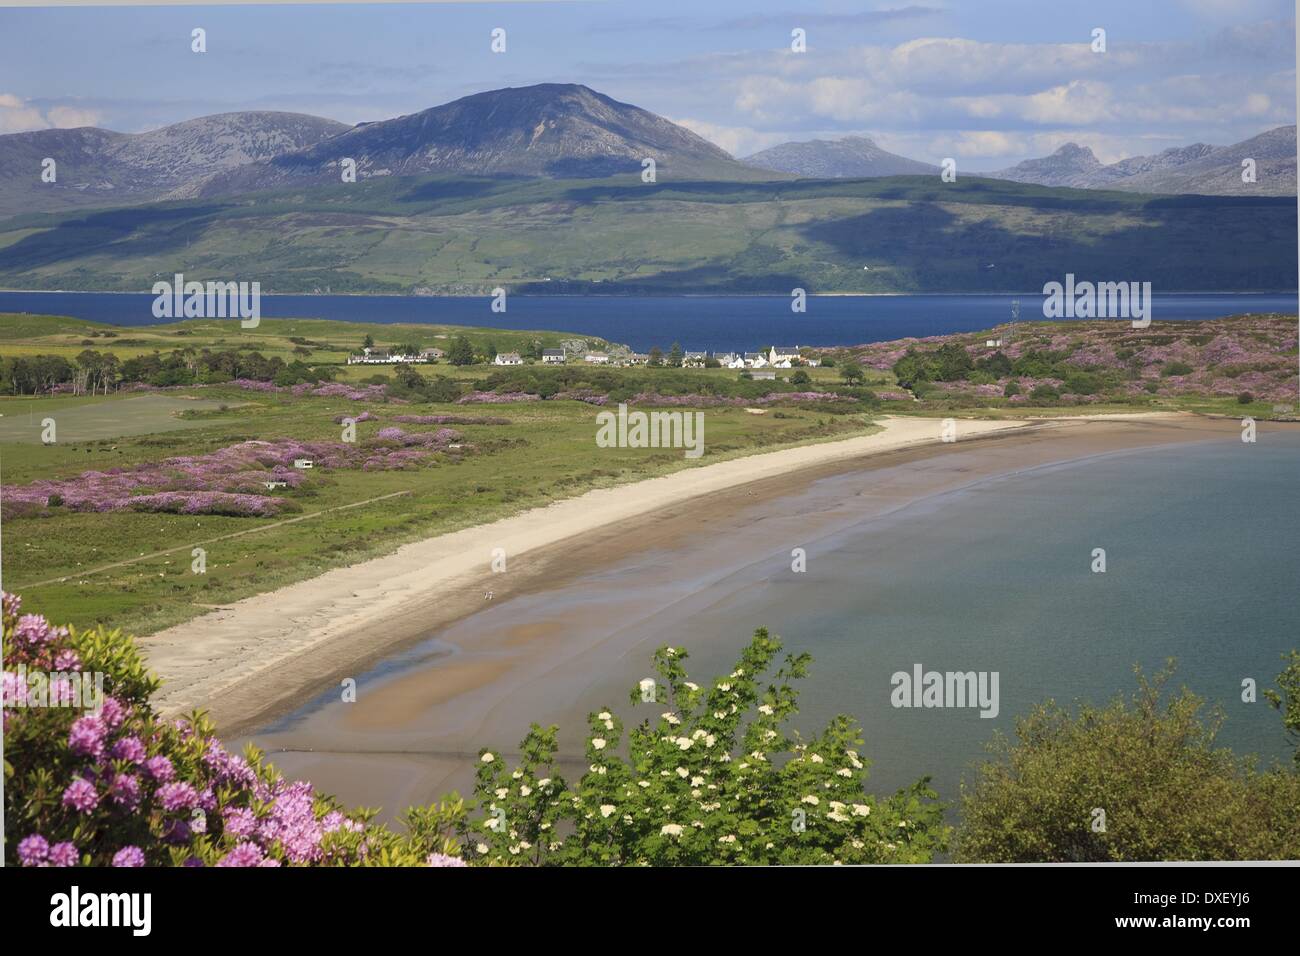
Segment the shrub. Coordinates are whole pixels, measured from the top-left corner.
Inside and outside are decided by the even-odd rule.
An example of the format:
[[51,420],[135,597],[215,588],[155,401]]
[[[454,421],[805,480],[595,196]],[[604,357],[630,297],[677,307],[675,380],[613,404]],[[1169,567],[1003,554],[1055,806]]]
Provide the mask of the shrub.
[[1237,399],[1238,403],[1244,405],[1251,404],[1254,400],[1254,395],[1247,391],[1238,394]]
[[1193,367],[1186,362],[1176,361],[1171,361],[1162,366],[1160,373],[1161,377],[1183,376],[1193,373]]
[[797,711],[797,695],[789,682],[805,676],[810,657],[789,655],[766,683],[765,678],[782,645],[760,628],[732,672],[704,687],[689,682],[683,665],[687,652],[670,646],[659,647],[652,658],[660,680],[648,678],[630,694],[633,704],[647,702],[658,714],[629,731],[623,757],[624,723],[611,707],[589,714],[584,763],[590,767],[570,786],[557,768],[557,728],[533,725],[520,746],[520,760],[510,767],[499,750],[480,750],[477,788],[480,804],[467,823],[465,838],[477,858],[495,862],[525,861],[541,865],[811,864],[928,861],[947,844],[939,806],[926,778],[884,800],[863,792],[868,764],[858,753],[861,730],[850,717],[836,716],[821,733],[806,740],[784,726]]
[[[4,679],[6,857],[28,866],[141,866],[418,865],[426,862],[459,864],[453,832],[465,810],[458,798],[407,813],[408,832],[400,835],[372,822],[370,811],[348,811],[307,783],[286,781],[250,746],[242,757],[227,752],[213,734],[212,724],[199,713],[172,722],[158,717],[149,702],[159,683],[146,669],[133,642],[116,631],[53,627],[40,615],[22,615],[18,596],[3,595],[3,656],[7,669]],[[56,679],[61,674],[103,675],[98,708],[72,706],[72,684]]]
[[[979,767],[973,784],[962,788],[962,823],[956,835],[955,856],[961,862],[1216,860],[1297,858],[1300,854],[1300,775],[1277,767],[1262,773],[1227,749],[1215,749],[1215,737],[1223,714],[1201,717],[1202,701],[1185,689],[1162,704],[1162,689],[1172,673],[1172,664],[1151,682],[1138,675],[1139,688],[1129,701],[1119,697],[1105,707],[1083,706],[1074,717],[1049,701],[1016,722],[1017,744],[1000,735],[990,748],[996,758]],[[1299,673],[1283,679],[1293,720]],[[1104,831],[1094,829],[1097,808],[1105,812]]]

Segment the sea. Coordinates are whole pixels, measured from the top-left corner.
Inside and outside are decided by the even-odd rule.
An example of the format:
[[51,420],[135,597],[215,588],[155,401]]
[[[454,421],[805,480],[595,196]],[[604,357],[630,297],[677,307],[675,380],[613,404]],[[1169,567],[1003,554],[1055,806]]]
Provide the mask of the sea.
[[[334,688],[252,736],[284,770],[318,782],[342,797],[387,808],[434,798],[439,787],[470,785],[477,746],[511,749],[531,721],[561,726],[561,751],[579,763],[587,713],[613,706],[631,723],[663,709],[627,703],[655,647],[667,643],[689,650],[688,672],[701,683],[731,671],[755,628],[766,627],[792,650],[813,657],[793,726],[813,734],[837,713],[860,720],[873,791],[889,793],[926,776],[950,807],[998,734],[1014,738],[1017,719],[1048,699],[1069,710],[1137,692],[1136,667],[1149,679],[1172,665],[1166,696],[1185,686],[1223,713],[1219,744],[1271,761],[1289,761],[1290,747],[1280,716],[1262,697],[1284,666],[1282,654],[1300,646],[1300,480],[1300,432],[1263,427],[1252,445],[1231,432],[1210,440],[1121,450],[1006,469],[888,509],[871,504],[916,480],[917,468],[970,470],[966,458],[936,459],[873,471],[833,475],[667,550],[646,549],[560,588],[514,597],[429,634],[427,640],[356,677],[368,700],[345,705]],[[540,641],[552,621],[587,651],[545,661],[500,699],[434,704],[421,675],[456,662],[477,634],[514,627]],[[927,671],[997,674],[997,707],[896,707],[894,674]],[[792,544],[805,550],[805,571],[793,572]]]
[[[756,351],[772,345],[807,346],[849,345],[981,330],[1018,318],[1023,322],[1042,318],[1042,292],[1018,294],[969,295],[811,296],[802,313],[793,313],[789,296],[511,296],[506,301],[506,312],[491,312],[491,298],[369,295],[265,295],[260,299],[263,318],[318,318],[382,324],[426,323],[509,329],[562,331],[597,337],[644,352],[657,345],[666,351],[676,342],[691,351]],[[160,324],[152,314],[153,295],[145,293],[55,292],[0,292],[0,311],[63,315],[123,326]],[[1200,320],[1250,312],[1297,313],[1297,294],[1154,294],[1151,314],[1154,320]]]

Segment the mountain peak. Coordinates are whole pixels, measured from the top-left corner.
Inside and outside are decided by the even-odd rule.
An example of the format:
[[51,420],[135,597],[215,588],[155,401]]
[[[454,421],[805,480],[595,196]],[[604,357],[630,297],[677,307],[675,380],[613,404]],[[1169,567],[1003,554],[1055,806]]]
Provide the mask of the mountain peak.
[[1073,142],[1067,142],[1056,149],[1051,156],[1081,164],[1101,166],[1101,164],[1090,147],[1082,146]]
[[690,131],[642,108],[621,102],[581,84],[549,83],[482,91],[416,113],[361,125],[306,149],[219,176],[203,187],[202,195],[321,182],[338,182],[341,160],[353,159],[359,179],[396,175],[454,174],[458,175],[596,177],[641,171],[644,159],[653,157],[658,172],[685,178],[753,178],[753,173],[718,147]]
[[814,140],[781,144],[746,157],[743,162],[759,168],[811,178],[867,178],[900,175],[925,175],[937,172],[937,167],[888,152],[880,147],[869,137],[853,135],[834,140]]

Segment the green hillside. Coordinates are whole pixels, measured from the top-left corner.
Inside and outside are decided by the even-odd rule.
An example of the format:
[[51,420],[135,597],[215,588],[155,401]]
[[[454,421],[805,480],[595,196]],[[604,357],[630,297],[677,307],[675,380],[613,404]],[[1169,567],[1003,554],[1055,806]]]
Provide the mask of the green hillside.
[[934,177],[778,182],[642,182],[636,177],[584,180],[406,177],[219,199],[161,203],[102,211],[23,216],[0,222],[0,285],[6,288],[144,290],[158,277],[258,279],[266,291],[482,293],[498,285],[527,293],[622,293],[787,292],[795,286],[822,293],[955,292],[1024,291],[1071,272],[1083,278],[1151,281],[1156,291],[1278,291],[1296,288],[1296,222],[1294,200],[1263,197],[1154,196],[1052,188],[975,178],[944,185]]

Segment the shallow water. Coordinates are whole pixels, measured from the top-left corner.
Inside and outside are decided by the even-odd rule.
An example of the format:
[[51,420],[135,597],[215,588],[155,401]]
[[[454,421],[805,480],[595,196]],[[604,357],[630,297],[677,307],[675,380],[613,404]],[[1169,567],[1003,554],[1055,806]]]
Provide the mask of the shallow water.
[[[660,708],[627,703],[653,648],[665,642],[691,650],[688,669],[698,680],[727,672],[755,627],[764,626],[815,658],[795,725],[811,733],[835,713],[852,713],[862,722],[875,790],[892,790],[927,774],[946,800],[996,730],[1012,733],[1015,717],[1045,698],[1103,700],[1135,689],[1134,664],[1154,673],[1169,656],[1178,658],[1177,680],[1226,710],[1221,743],[1271,759],[1287,753],[1279,718],[1267,704],[1239,701],[1243,677],[1270,687],[1284,652],[1297,645],[1300,434],[1263,431],[1253,446],[1229,434],[1207,441],[1093,455],[1063,463],[1006,469],[993,478],[976,475],[972,456],[1010,455],[996,448],[817,480],[801,493],[733,512],[672,549],[645,551],[556,589],[510,599],[458,622],[358,678],[360,702],[341,705],[335,689],[254,737],[279,766],[351,801],[391,808],[431,799],[452,785],[466,790],[478,746],[512,747],[531,721],[560,724],[563,752],[576,759],[586,712],[611,704],[631,720],[654,716]],[[983,719],[974,708],[902,709],[891,706],[891,674],[924,669],[999,673],[999,715]],[[551,648],[536,665],[449,700],[436,679],[456,667],[497,673],[512,644]],[[909,485],[945,470],[949,490],[910,501]],[[475,639],[490,631],[507,637],[491,651],[474,652]],[[791,572],[793,547],[807,549],[807,572]],[[1095,547],[1106,550],[1107,572],[1091,571]]]

